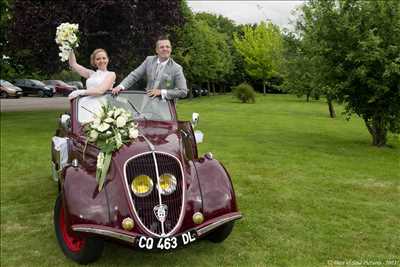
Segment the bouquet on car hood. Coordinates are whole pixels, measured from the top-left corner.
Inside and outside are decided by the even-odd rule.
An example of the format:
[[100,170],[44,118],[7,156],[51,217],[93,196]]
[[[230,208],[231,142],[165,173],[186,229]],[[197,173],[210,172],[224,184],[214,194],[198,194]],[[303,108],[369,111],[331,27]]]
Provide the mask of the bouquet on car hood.
[[68,60],[69,54],[73,49],[79,46],[79,25],[77,24],[65,23],[61,23],[57,28],[56,33],[56,37],[55,41],[59,46],[60,51],[59,56],[61,57],[61,61],[64,62]]
[[122,108],[112,107],[109,105],[103,105],[100,111],[95,116],[94,120],[84,125],[84,131],[87,138],[87,142],[93,143],[100,148],[101,151],[97,158],[97,165],[96,176],[99,186],[99,191],[101,191],[110,165],[112,153],[122,147],[122,145],[127,143],[137,138],[139,134],[137,126],[139,126],[133,120],[131,114]]

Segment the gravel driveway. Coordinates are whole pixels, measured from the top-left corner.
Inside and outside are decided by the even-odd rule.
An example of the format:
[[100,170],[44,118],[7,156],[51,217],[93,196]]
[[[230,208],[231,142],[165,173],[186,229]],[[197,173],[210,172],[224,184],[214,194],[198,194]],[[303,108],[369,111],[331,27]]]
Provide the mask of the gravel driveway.
[[1,112],[16,111],[21,111],[42,110],[68,110],[70,105],[69,101],[67,97],[47,97],[43,98],[37,97],[23,97],[16,99],[14,98],[0,99]]

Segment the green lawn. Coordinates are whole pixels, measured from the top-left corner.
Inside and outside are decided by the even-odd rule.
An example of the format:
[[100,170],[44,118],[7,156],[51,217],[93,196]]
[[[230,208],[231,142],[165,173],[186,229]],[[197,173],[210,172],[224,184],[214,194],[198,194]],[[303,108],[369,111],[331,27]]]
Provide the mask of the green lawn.
[[[388,148],[375,148],[370,145],[371,139],[362,121],[354,116],[349,122],[340,115],[341,109],[337,107],[338,119],[329,119],[326,102],[318,101],[307,103],[301,99],[286,95],[257,96],[256,104],[241,104],[228,95],[179,101],[178,107],[181,118],[189,119],[192,111],[201,113],[198,128],[205,134],[204,143],[199,145],[200,154],[210,151],[225,165],[232,177],[240,209],[245,217],[236,223],[233,233],[223,244],[215,244],[205,241],[198,242],[186,248],[165,253],[136,251],[113,243],[107,243],[103,257],[92,266],[321,266],[330,266],[348,264],[367,266],[378,262],[384,266],[400,266],[400,146],[398,137],[390,136]],[[1,266],[76,266],[73,262],[65,258],[57,244],[52,223],[53,206],[57,190],[50,173],[50,140],[56,127],[56,119],[60,111],[1,113]],[[389,260],[394,260],[395,265],[390,265]]]

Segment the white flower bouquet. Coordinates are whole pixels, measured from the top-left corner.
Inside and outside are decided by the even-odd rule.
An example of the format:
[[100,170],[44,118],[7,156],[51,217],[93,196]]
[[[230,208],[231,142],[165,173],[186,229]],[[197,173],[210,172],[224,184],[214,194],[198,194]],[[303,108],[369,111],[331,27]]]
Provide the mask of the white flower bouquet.
[[131,114],[122,108],[112,107],[108,105],[103,105],[99,113],[97,113],[94,120],[84,125],[84,131],[87,138],[87,142],[93,143],[100,148],[101,151],[97,158],[97,164],[96,177],[99,186],[97,190],[101,191],[110,165],[112,153],[113,152],[121,148],[121,146],[137,138],[139,134],[137,126],[139,126],[133,120]]
[[70,53],[73,49],[79,46],[79,25],[77,24],[65,23],[61,23],[57,28],[56,33],[56,37],[55,41],[59,46],[60,51],[59,56],[61,57],[61,61],[63,62],[67,61]]

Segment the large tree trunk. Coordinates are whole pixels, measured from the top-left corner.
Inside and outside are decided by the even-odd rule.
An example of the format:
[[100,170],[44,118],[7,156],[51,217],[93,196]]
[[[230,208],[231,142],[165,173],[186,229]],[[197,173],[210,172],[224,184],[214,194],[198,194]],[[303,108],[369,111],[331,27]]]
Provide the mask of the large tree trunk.
[[335,108],[334,110],[334,108],[332,99],[329,97],[327,97],[327,101],[329,110],[330,117],[332,118],[336,118]]
[[207,95],[210,96],[210,83],[211,82],[207,81],[207,88],[208,90]]
[[215,84],[213,81],[212,86],[213,92],[213,96],[215,96],[216,95]]
[[372,136],[372,145],[374,146],[381,147],[386,145],[387,139],[387,131],[385,127],[384,119],[381,116],[377,115],[379,116],[375,116],[371,119],[364,118],[364,121],[367,128],[369,132]]

